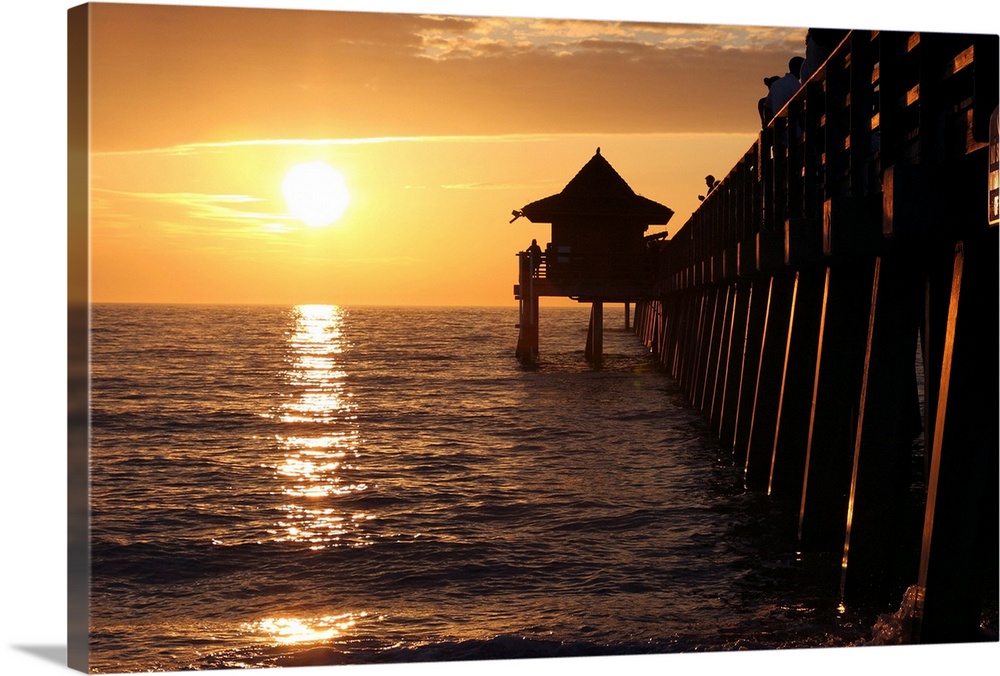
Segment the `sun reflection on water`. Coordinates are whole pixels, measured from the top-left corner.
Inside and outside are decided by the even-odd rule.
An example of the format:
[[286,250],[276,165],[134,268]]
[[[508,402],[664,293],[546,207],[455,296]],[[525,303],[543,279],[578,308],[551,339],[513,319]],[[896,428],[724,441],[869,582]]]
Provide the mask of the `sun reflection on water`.
[[242,628],[246,632],[260,636],[262,640],[284,644],[295,644],[324,641],[339,637],[356,625],[359,619],[367,617],[367,613],[362,612],[314,618],[272,617],[244,624]]
[[[275,436],[282,452],[282,460],[272,467],[283,501],[277,508],[283,515],[270,532],[276,541],[306,544],[313,550],[331,546],[364,544],[366,539],[359,532],[359,523],[373,516],[365,514],[362,520],[337,503],[337,499],[366,490],[367,484],[351,478],[361,439],[345,366],[345,356],[350,346],[343,332],[348,312],[334,305],[300,305],[293,309],[295,324],[286,339],[287,350],[285,379],[289,389],[284,396],[276,416],[280,422],[295,427],[292,434]],[[315,434],[303,433],[302,429],[315,430]],[[317,428],[300,426],[316,424]]]
[[343,309],[332,305],[301,305],[294,308],[296,325],[288,338],[290,353],[286,377],[295,390],[281,406],[280,419],[284,422],[328,422],[353,419],[353,405],[345,383],[347,376],[340,359],[348,346],[343,334],[343,325],[347,315]]

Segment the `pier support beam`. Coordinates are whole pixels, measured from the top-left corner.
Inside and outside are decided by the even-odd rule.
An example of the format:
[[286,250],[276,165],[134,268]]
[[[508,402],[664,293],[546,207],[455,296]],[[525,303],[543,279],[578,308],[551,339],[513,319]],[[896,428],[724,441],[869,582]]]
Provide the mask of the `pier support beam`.
[[750,488],[766,488],[770,472],[772,453],[778,422],[778,410],[792,304],[794,279],[786,274],[770,278],[768,289],[768,297],[753,395],[749,430],[744,444],[737,449],[744,457],[744,485]]
[[691,330],[686,332],[681,371],[679,375],[679,381],[682,388],[688,395],[688,401],[695,405],[697,400],[696,389],[704,351],[704,342],[707,336],[708,324],[706,315],[712,292],[707,289],[698,292],[691,300],[688,319]]
[[828,267],[812,397],[809,437],[802,488],[798,534],[799,545],[804,549],[836,549],[843,544],[855,438],[874,266],[874,261]]
[[600,364],[603,354],[603,302],[595,301],[592,306],[586,346],[585,351],[585,356],[587,360],[595,364]]
[[916,557],[906,560],[902,552],[915,552],[917,540],[908,515],[912,445],[921,428],[915,369],[916,348],[924,291],[923,274],[915,256],[888,255],[877,259],[874,273],[872,299],[860,402],[841,576],[841,599],[846,602],[861,599],[889,602],[900,598],[916,572]]
[[532,267],[530,259],[526,252],[520,252],[519,257],[519,284],[516,290],[519,301],[519,327],[518,339],[515,354],[516,358],[525,364],[536,364],[539,354],[538,311],[539,307],[538,296],[535,289]]
[[736,403],[733,427],[732,448],[737,466],[745,466],[746,458],[746,450],[749,439],[753,416],[753,407],[761,354],[770,299],[771,279],[755,279],[752,283],[752,289],[747,319],[747,324]]
[[733,285],[727,285],[719,291],[722,298],[716,309],[717,313],[713,335],[713,344],[704,386],[704,395],[701,408],[708,416],[710,424],[714,427],[717,423],[716,412],[716,402],[719,389],[720,373],[725,367],[724,362],[726,355],[730,325],[729,318],[731,313],[733,289]]
[[996,319],[998,300],[997,228],[983,235],[960,243],[956,250],[936,412],[918,583],[924,601],[919,611],[917,639],[922,643],[958,642],[978,637],[985,580],[996,580],[998,541],[998,433],[996,423],[998,404],[998,329]]
[[712,305],[708,331],[706,337],[706,352],[703,357],[701,366],[703,373],[696,394],[695,404],[703,411],[711,404],[711,397],[714,391],[715,376],[718,366],[720,345],[722,340],[723,327],[729,286],[725,287],[716,287],[712,294]]
[[726,300],[719,329],[720,333],[719,344],[716,355],[714,373],[710,384],[711,396],[706,398],[710,426],[714,429],[718,429],[722,413],[726,386],[731,343],[735,317],[735,304],[737,297],[737,288],[735,284],[729,284],[726,289]]
[[768,494],[797,505],[800,501],[811,415],[811,398],[802,395],[811,391],[814,381],[825,285],[825,272],[813,269],[796,271],[792,291],[791,310],[786,340],[768,483]]
[[[720,383],[717,420],[719,437],[726,451],[732,451],[731,443],[735,427],[736,409],[739,397],[740,379],[742,374],[744,350],[746,344],[748,321],[752,290],[752,284],[736,284],[733,309],[726,353],[724,371],[719,373],[722,378]],[[729,447],[724,446],[728,441]]]

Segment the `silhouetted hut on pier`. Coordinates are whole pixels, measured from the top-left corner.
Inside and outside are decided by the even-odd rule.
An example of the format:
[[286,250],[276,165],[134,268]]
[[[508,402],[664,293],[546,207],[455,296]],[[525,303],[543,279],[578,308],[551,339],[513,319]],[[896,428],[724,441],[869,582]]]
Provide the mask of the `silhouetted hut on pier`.
[[586,356],[593,361],[600,361],[602,349],[603,302],[625,303],[627,323],[628,304],[649,297],[653,289],[654,260],[645,233],[650,225],[665,225],[674,213],[667,207],[637,194],[601,154],[599,147],[595,154],[580,170],[561,192],[533,202],[514,212],[514,220],[522,216],[534,223],[552,223],[552,235],[541,261],[532,262],[528,251],[520,252],[520,282],[515,288],[515,295],[521,302],[517,358],[531,363],[538,357],[538,297],[543,296],[561,296],[592,303],[591,323],[587,341]]

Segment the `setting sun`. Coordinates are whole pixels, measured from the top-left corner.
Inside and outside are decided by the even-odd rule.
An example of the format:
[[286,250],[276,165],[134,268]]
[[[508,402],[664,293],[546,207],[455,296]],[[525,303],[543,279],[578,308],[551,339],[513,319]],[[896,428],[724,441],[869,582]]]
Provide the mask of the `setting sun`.
[[350,201],[350,196],[344,176],[341,172],[321,160],[293,166],[287,173],[282,184],[282,191],[290,213],[293,217],[312,227],[320,227],[328,225],[340,219],[344,213]]

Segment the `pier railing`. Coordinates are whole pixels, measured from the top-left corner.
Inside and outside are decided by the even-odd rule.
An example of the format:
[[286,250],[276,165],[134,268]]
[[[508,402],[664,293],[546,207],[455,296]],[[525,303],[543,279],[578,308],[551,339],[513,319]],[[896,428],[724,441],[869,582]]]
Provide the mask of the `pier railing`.
[[657,250],[651,247],[647,251],[637,254],[616,252],[598,253],[580,253],[572,251],[558,252],[554,250],[543,252],[533,266],[529,251],[522,251],[517,254],[521,260],[520,266],[528,266],[532,278],[559,281],[587,281],[596,283],[612,280],[629,280],[649,286],[657,283],[657,266],[659,262]]
[[[674,289],[715,281],[755,271],[813,262],[843,253],[878,252],[900,228],[948,230],[958,238],[954,215],[973,216],[986,206],[985,179],[970,157],[986,151],[990,136],[989,121],[997,100],[996,36],[853,31],[774,119],[672,239],[664,255]],[[926,209],[945,206],[940,220],[926,218]]]
[[[996,211],[998,36],[871,31],[852,31],[773,120],[658,255],[657,298],[636,303],[635,329],[663,366],[676,377],[692,403],[703,410],[722,447],[732,453],[746,483],[798,508],[797,547],[842,552],[840,592],[846,604],[859,597],[898,604],[903,597],[912,599],[913,641],[936,642],[972,639],[978,634],[984,595],[996,603],[998,477],[998,259]],[[920,495],[922,522],[912,524],[914,486]],[[923,465],[913,472],[914,449],[923,449]]]

